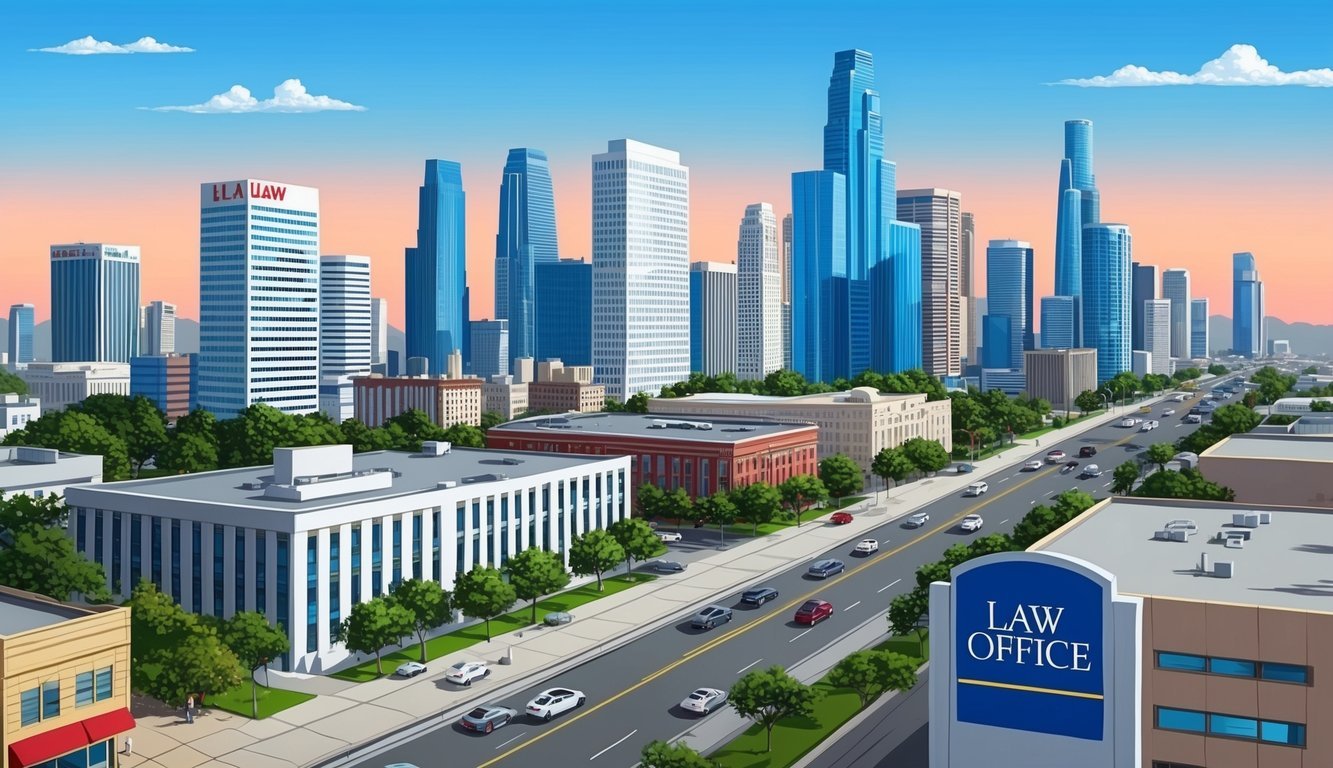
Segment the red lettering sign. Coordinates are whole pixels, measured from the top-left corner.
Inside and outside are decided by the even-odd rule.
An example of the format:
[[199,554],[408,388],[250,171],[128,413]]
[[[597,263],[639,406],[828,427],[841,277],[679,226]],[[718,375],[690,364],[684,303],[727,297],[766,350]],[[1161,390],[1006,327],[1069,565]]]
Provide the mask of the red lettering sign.
[[213,202],[217,202],[244,199],[244,187],[241,183],[237,183],[231,186],[214,184],[212,189],[213,197]]
[[251,199],[268,199],[281,201],[285,199],[286,187],[277,185],[261,184],[255,182],[251,182],[250,187],[250,195]]

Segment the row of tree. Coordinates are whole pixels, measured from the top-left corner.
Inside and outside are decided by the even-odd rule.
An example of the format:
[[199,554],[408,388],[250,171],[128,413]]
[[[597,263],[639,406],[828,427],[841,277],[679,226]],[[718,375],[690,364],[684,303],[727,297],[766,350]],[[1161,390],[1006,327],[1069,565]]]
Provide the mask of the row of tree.
[[692,373],[688,379],[662,388],[660,397],[673,398],[703,393],[736,393],[785,397],[843,391],[856,387],[871,387],[878,391],[899,394],[926,394],[929,400],[943,400],[946,396],[946,391],[941,381],[918,368],[898,373],[883,373],[867,370],[851,379],[839,378],[830,383],[808,381],[802,374],[789,370],[777,370],[758,380],[739,379],[733,372],[710,376],[697,372]]

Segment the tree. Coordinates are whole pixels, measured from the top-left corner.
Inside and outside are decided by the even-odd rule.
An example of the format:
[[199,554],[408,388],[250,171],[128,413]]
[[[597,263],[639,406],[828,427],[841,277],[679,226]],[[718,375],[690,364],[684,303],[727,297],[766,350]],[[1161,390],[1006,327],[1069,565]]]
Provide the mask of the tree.
[[[505,568],[509,578],[509,582],[518,600],[529,600],[531,604],[531,622],[536,624],[537,618],[536,611],[537,601],[543,596],[557,592],[569,584],[570,576],[563,563],[559,554],[538,548],[529,548],[510,558]],[[644,525],[642,521],[634,521]]]
[[[921,619],[928,615],[929,606],[928,583],[925,587],[919,584],[912,591],[895,596],[891,601],[887,617],[891,633],[896,636],[916,635],[919,640],[923,635]],[[948,571],[946,567],[942,578],[932,580],[948,580]]]
[[630,397],[625,403],[624,411],[631,413],[645,414],[648,413],[648,403],[651,398],[647,392],[638,392]]
[[473,448],[483,448],[485,444],[484,434],[480,428],[469,424],[458,423],[451,426],[444,431],[443,438],[455,446]]
[[829,673],[828,680],[833,685],[854,690],[860,699],[862,709],[882,692],[908,690],[916,685],[919,661],[905,655],[889,651],[873,650],[861,650],[853,653],[839,661]]
[[778,665],[768,669],[752,671],[738,680],[730,690],[729,700],[737,713],[764,727],[767,733],[767,743],[766,752],[771,752],[772,731],[778,722],[787,718],[812,715],[817,692],[809,686],[803,685]]
[[669,743],[659,740],[655,740],[644,746],[641,755],[640,768],[710,768],[717,765],[683,742]]
[[662,513],[664,493],[660,487],[651,483],[644,483],[639,486],[635,493],[636,507],[638,517],[644,519],[652,519],[666,516]]
[[271,625],[262,613],[250,611],[239,611],[222,624],[220,632],[222,642],[236,657],[243,667],[249,670],[252,692],[252,718],[258,719],[257,691],[254,673],[261,667],[265,669],[267,681],[267,665],[289,649],[289,640],[281,628]]
[[357,419],[348,419],[341,422],[338,426],[341,436],[341,442],[352,445],[354,453],[360,453],[379,450],[386,450],[392,448],[392,438],[385,430],[370,428]]
[[1145,457],[1148,462],[1157,465],[1159,471],[1165,470],[1165,465],[1173,460],[1176,453],[1174,445],[1170,443],[1156,443],[1149,446],[1145,453]]
[[433,580],[407,579],[397,584],[391,590],[391,601],[407,610],[411,617],[412,628],[418,637],[420,652],[420,662],[427,662],[425,641],[428,632],[449,622],[452,614],[451,595],[439,582]]
[[694,520],[697,516],[697,512],[695,502],[684,489],[679,487],[669,493],[663,494],[659,510],[662,517],[680,522]]
[[15,393],[21,396],[28,395],[28,389],[25,381],[15,374],[0,368],[0,393]]
[[481,422],[480,427],[483,433],[487,432],[491,428],[504,423],[508,420],[499,413],[488,411],[481,414]]
[[1128,495],[1132,490],[1140,474],[1140,468],[1138,462],[1130,460],[1122,463],[1115,468],[1113,475],[1112,493]]
[[[663,544],[651,527],[640,518],[624,518],[612,524],[608,530],[624,552],[627,573],[632,572],[634,559],[642,561],[654,556],[662,550]],[[655,487],[650,485],[641,487]]]
[[476,566],[456,578],[454,590],[454,606],[470,617],[484,619],[488,643],[492,639],[489,622],[493,618],[503,614],[512,608],[517,599],[516,588],[505,581],[501,572],[492,566]]
[[570,544],[569,553],[570,567],[575,574],[582,576],[595,575],[599,592],[604,590],[603,573],[619,564],[625,557],[625,552],[619,543],[606,530],[594,529],[575,537]]
[[835,454],[820,461],[818,469],[819,473],[819,478],[826,488],[829,494],[837,499],[840,507],[842,498],[858,492],[863,488],[864,478],[859,466],[850,458],[842,454]]
[[917,470],[923,473],[936,472],[941,470],[948,466],[950,459],[947,453],[938,442],[918,437],[913,437],[904,442],[901,448],[905,456]]
[[782,498],[777,488],[760,481],[742,487],[732,492],[732,500],[736,507],[736,516],[739,521],[751,524],[753,528],[753,535],[758,536],[758,527],[772,522],[781,511]]
[[1235,495],[1233,490],[1208,480],[1195,469],[1183,469],[1179,472],[1170,470],[1160,471],[1148,476],[1134,493],[1135,497],[1172,498],[1217,501],[1234,501]]
[[208,471],[218,468],[217,442],[195,433],[177,431],[157,455],[156,465],[158,469],[173,472],[178,474]]
[[126,442],[129,457],[133,464],[133,474],[137,477],[144,464],[155,457],[168,442],[165,417],[152,400],[143,396],[136,396],[131,399],[129,411],[129,422],[121,435]]
[[104,570],[76,550],[74,541],[63,529],[68,519],[68,509],[58,495],[36,500],[25,494],[5,495],[0,491],[0,584],[42,594],[63,601],[79,594],[91,602],[102,602],[109,598]]
[[166,648],[159,657],[159,673],[145,692],[166,703],[175,705],[182,703],[190,696],[196,694],[204,695],[233,688],[239,685],[245,673],[239,660],[221,641],[215,629],[198,625],[195,631],[188,635],[181,644]]
[[1210,375],[1217,376],[1225,375],[1230,370],[1224,365],[1216,363],[1209,365],[1207,371]]
[[794,475],[781,483],[778,488],[784,507],[795,517],[799,528],[801,521],[801,514],[812,506],[826,501],[828,497],[828,492],[820,479],[810,475]]
[[915,466],[902,449],[885,447],[875,456],[872,462],[872,472],[883,480],[886,490],[890,479],[894,481],[895,487],[908,477],[915,468]]
[[343,642],[349,651],[356,653],[374,653],[376,660],[377,674],[383,675],[382,660],[382,649],[388,645],[401,643],[402,639],[413,632],[413,616],[407,609],[385,596],[379,596],[353,605],[347,616],[338,627],[335,639]]
[[218,448],[220,465],[224,467],[258,466],[272,463],[273,448],[294,445],[295,417],[264,403],[256,403],[241,410],[235,418],[217,422]]
[[737,518],[737,508],[726,491],[717,491],[711,495],[697,500],[695,504],[698,519],[705,523],[718,524],[722,541],[725,543],[725,527],[735,522]]
[[77,410],[68,409],[61,411],[50,411],[20,430],[8,434],[2,442],[7,445],[21,445],[57,449],[62,451],[103,457],[102,476],[108,481],[129,479],[130,475],[130,464],[126,446],[123,440],[110,432],[92,416]]

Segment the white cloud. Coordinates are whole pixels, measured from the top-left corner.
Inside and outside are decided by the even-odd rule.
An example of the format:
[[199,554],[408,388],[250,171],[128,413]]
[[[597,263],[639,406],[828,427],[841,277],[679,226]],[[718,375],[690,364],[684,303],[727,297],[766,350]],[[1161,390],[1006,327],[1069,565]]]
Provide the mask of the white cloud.
[[1171,71],[1154,71],[1138,65],[1127,65],[1116,70],[1110,75],[1079,79],[1066,79],[1053,84],[1083,87],[1132,87],[1186,85],[1232,86],[1284,86],[1333,87],[1333,69],[1328,68],[1285,72],[1263,59],[1253,45],[1238,44],[1232,46],[1220,56],[1203,64],[1196,74],[1189,75]]
[[263,112],[298,113],[326,111],[365,111],[365,107],[324,96],[311,95],[298,78],[285,81],[275,88],[273,98],[261,100],[255,98],[250,90],[240,85],[235,85],[225,92],[214,96],[204,103],[194,105],[151,107],[140,108],[155,111],[206,114],[246,113]]
[[36,49],[28,49],[32,52],[41,52],[74,55],[153,53],[193,53],[195,49],[162,43],[151,37],[145,36],[131,43],[120,45],[104,41],[99,41],[90,35],[58,46]]

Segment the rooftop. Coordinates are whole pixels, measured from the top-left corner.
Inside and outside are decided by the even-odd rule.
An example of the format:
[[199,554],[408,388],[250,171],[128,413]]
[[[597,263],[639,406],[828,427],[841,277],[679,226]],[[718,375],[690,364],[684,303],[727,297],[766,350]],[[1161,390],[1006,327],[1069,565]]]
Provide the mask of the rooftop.
[[[1069,555],[1091,562],[1114,574],[1120,592],[1139,595],[1333,613],[1333,582],[1328,571],[1333,550],[1333,513],[1325,510],[1177,500],[1113,498],[1031,548]],[[1198,532],[1182,541],[1154,540],[1154,534],[1167,528],[1168,521],[1192,520]],[[1271,513],[1271,522],[1249,527],[1234,524],[1233,514]],[[1199,568],[1204,553],[1214,574],[1218,563],[1234,563],[1231,578],[1203,574]],[[1214,537],[1221,533],[1250,537],[1239,547],[1231,547]]]
[[564,436],[623,436],[716,443],[733,443],[760,437],[776,436],[796,430],[811,429],[813,425],[806,423],[790,423],[752,419],[670,416],[661,414],[592,413],[554,416],[540,416],[505,423],[491,428],[494,433],[547,431]]
[[31,467],[35,465],[53,464],[70,461],[76,459],[95,458],[100,466],[101,456],[92,457],[81,454],[62,452],[55,449],[40,448],[24,446],[0,446],[0,468],[15,467]]
[[1333,438],[1314,435],[1298,435],[1286,433],[1272,434],[1242,433],[1225,438],[1204,452],[1202,457],[1273,459],[1271,460],[1333,461]]
[[0,588],[0,637],[16,635],[28,631],[58,624],[64,621],[82,617],[94,612],[90,609],[59,603],[43,596],[7,588]]
[[730,403],[759,403],[763,402],[801,404],[861,403],[918,398],[924,398],[925,394],[877,392],[873,387],[858,387],[847,391],[822,393],[792,396],[774,396],[737,393],[701,393],[679,398],[655,398],[654,400],[676,400],[686,402]]

